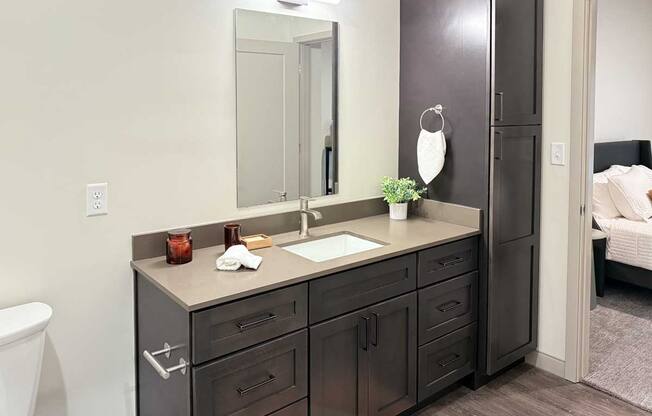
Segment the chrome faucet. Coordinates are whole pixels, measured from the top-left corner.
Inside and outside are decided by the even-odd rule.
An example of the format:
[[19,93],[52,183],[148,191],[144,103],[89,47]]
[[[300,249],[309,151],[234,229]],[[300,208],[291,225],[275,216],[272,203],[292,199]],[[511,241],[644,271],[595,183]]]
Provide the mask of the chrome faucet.
[[313,210],[309,209],[309,202],[314,200],[307,197],[300,197],[300,238],[305,238],[309,237],[309,225],[308,216],[309,214],[313,216],[315,220],[321,220],[323,217],[320,211]]

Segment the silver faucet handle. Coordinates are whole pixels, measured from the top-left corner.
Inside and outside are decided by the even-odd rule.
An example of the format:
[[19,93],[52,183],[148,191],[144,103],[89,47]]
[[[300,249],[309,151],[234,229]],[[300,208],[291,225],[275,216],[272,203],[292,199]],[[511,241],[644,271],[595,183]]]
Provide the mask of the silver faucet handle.
[[300,202],[300,209],[303,210],[308,210],[309,206],[309,202],[315,201],[313,200],[315,199],[308,197],[304,196],[300,196],[299,198]]

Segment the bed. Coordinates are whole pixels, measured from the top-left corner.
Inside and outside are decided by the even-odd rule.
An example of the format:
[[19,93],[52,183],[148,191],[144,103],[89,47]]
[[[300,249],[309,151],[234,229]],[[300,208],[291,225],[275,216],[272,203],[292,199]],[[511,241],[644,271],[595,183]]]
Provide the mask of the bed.
[[[596,270],[603,268],[607,278],[613,279],[652,289],[652,224],[648,223],[630,221],[624,218],[610,219],[594,219],[594,228],[600,229],[608,235],[608,246],[604,258],[596,258]],[[643,165],[652,169],[652,151],[650,141],[628,141],[599,143],[595,143],[594,166],[594,173],[602,172],[614,165],[630,166],[635,165]]]

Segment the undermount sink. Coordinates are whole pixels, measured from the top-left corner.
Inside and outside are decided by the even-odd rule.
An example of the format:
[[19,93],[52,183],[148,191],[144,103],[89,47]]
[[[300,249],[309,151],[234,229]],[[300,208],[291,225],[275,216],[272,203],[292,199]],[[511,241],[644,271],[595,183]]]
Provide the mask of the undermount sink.
[[280,248],[315,262],[322,262],[383,247],[383,244],[373,241],[348,233],[342,233],[328,236],[320,237],[303,242],[291,243]]

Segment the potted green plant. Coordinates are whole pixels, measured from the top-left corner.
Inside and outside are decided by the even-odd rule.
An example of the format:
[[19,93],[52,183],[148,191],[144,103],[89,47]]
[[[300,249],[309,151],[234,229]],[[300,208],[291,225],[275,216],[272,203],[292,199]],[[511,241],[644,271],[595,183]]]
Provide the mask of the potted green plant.
[[408,203],[411,201],[417,201],[426,190],[425,188],[418,188],[416,181],[410,178],[403,178],[397,179],[388,177],[384,177],[382,181],[382,192],[384,196],[384,200],[389,204],[390,214],[390,218],[394,220],[403,220],[407,219]]

